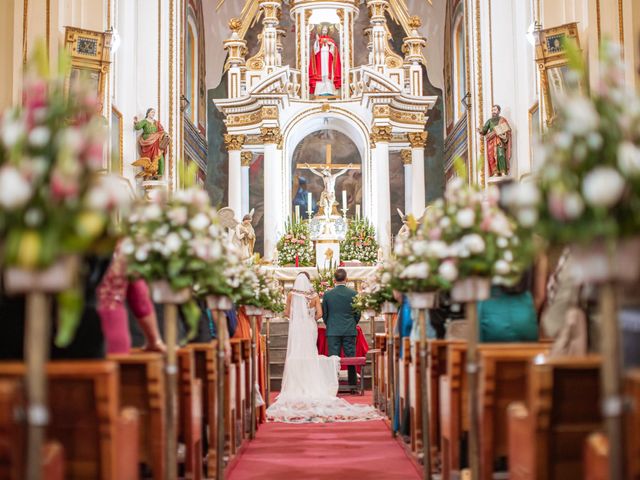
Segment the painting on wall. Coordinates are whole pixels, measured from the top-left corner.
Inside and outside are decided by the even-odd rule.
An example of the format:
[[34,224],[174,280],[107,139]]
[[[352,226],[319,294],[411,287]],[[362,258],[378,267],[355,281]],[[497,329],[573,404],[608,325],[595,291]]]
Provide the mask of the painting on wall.
[[[322,178],[305,167],[304,164],[324,164],[326,160],[327,145],[330,145],[331,163],[347,166],[350,164],[361,165],[361,159],[360,154],[355,144],[347,135],[335,130],[326,129],[311,133],[297,145],[292,156],[292,213],[298,205],[302,218],[308,218],[308,193],[312,193],[312,203],[311,208],[314,213],[318,211],[317,203],[324,188]],[[362,203],[362,175],[360,170],[351,169],[345,172],[336,178],[335,190],[336,198],[342,208],[342,191],[347,191],[348,216],[354,217],[355,213],[355,206]],[[333,173],[338,173],[340,170],[334,168]]]

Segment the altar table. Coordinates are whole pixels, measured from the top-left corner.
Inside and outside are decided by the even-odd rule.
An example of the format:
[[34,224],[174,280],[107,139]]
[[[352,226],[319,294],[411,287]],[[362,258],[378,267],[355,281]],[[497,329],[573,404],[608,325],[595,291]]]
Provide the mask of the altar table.
[[[299,273],[304,272],[308,273],[313,279],[319,275],[316,267],[294,267],[272,266],[264,266],[263,268],[268,271],[273,273],[276,279],[284,283],[293,283]],[[376,266],[348,266],[342,267],[347,273],[347,277],[348,281],[358,282],[362,281],[374,273]]]

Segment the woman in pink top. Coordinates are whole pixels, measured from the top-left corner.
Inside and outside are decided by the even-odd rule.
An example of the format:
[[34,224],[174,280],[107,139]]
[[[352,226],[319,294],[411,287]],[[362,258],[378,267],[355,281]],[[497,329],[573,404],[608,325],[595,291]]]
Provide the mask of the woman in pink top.
[[106,343],[107,354],[114,354],[129,353],[131,346],[131,340],[128,322],[128,312],[124,302],[127,302],[140,326],[147,341],[145,350],[165,352],[165,346],[160,336],[155,312],[146,283],[141,279],[130,281],[127,276],[125,258],[117,248],[111,264],[97,290],[98,298],[98,310]]

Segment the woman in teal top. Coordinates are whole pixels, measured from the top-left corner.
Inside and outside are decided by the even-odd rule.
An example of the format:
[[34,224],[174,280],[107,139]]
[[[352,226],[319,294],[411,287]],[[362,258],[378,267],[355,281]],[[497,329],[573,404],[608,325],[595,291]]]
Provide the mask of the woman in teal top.
[[493,286],[491,292],[491,297],[487,300],[478,302],[479,342],[525,342],[538,340],[538,324],[532,295],[529,291],[517,289],[513,290],[506,288]]

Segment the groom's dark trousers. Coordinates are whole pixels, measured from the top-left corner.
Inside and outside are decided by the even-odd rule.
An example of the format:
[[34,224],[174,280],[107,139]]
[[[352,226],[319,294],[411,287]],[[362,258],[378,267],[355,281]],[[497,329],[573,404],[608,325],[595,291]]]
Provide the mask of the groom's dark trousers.
[[[352,301],[357,292],[343,285],[339,285],[324,294],[322,305],[323,309],[323,320],[326,325],[326,334],[327,338],[329,355],[333,355],[340,356],[342,349],[346,357],[354,357],[356,354],[356,339],[357,333],[356,326],[360,318],[359,312],[354,311],[352,307]],[[357,381],[355,366],[348,366],[348,378],[349,384],[355,386]]]

